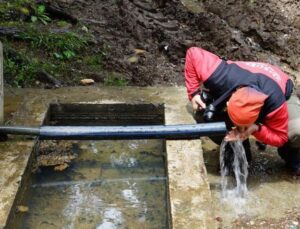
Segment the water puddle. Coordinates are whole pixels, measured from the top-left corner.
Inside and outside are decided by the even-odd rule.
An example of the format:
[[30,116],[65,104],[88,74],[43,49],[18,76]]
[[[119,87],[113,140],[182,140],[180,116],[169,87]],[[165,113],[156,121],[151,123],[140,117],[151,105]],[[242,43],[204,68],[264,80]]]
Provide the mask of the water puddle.
[[163,140],[135,140],[127,141],[72,141],[72,149],[76,156],[68,168],[59,172],[54,172],[52,166],[39,169],[35,175],[28,195],[27,205],[30,209],[20,220],[23,224],[13,228],[94,228],[103,229],[126,228],[168,228],[167,193],[167,184],[165,166],[165,156],[163,152]]

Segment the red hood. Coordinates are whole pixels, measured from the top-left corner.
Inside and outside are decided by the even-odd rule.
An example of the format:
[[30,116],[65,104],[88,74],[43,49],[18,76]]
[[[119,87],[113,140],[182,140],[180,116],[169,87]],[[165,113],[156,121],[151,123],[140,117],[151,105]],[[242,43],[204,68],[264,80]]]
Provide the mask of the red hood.
[[197,90],[201,85],[201,83],[205,82],[212,74],[216,69],[221,62],[222,60],[216,55],[201,48],[195,47],[193,47],[188,50],[186,55],[185,70],[185,78],[189,97],[191,100],[191,94]]

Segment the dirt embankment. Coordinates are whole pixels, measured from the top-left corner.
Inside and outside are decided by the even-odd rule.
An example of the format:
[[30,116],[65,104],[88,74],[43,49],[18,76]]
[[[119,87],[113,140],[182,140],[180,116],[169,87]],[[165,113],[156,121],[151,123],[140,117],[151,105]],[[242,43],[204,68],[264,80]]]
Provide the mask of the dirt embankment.
[[109,49],[108,55],[104,63],[105,68],[110,71],[118,72],[125,76],[130,85],[145,86],[161,84],[174,85],[180,85],[184,83],[182,71],[183,69],[185,53],[189,46],[200,46],[228,59],[242,60],[265,61],[281,66],[287,66],[295,71],[291,76],[296,77],[300,68],[300,43],[298,39],[300,35],[300,2],[296,0],[269,0],[265,1],[249,0],[218,0],[214,1],[202,0],[119,0],[115,1],[79,0],[48,0],[43,2],[59,7],[77,19],[81,23],[86,26],[93,35],[95,40],[95,46],[106,44]]
[[[194,3],[177,1],[154,1],[120,0],[115,4],[103,3],[88,1],[79,14],[82,20],[85,20],[94,31],[97,37],[109,43],[112,52],[109,59],[106,63],[106,67],[123,72],[130,80],[131,84],[145,86],[159,83],[176,84],[183,83],[182,74],[185,53],[187,48],[194,45],[203,47],[229,59],[254,60],[266,61],[279,65],[286,64],[298,71],[300,67],[300,43],[297,39],[300,35],[300,3],[296,1],[252,1],[248,0],[210,1],[195,2],[203,8],[202,12],[196,13],[191,12],[192,5],[189,10],[183,3]],[[127,60],[132,55],[138,55],[134,52],[135,48],[144,49],[145,53],[138,54],[139,58],[133,63]]]

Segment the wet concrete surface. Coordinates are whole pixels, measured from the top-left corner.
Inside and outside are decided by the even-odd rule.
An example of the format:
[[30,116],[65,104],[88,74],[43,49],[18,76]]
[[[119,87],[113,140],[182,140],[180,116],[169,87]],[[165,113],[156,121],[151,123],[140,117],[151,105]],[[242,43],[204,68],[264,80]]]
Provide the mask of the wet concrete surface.
[[25,173],[26,167],[30,157],[34,143],[33,141],[15,140],[11,140],[8,142],[1,142],[0,145],[1,152],[0,155],[0,213],[0,228],[3,228],[6,224],[8,217],[14,202],[14,200],[23,177]]
[[[191,111],[186,94],[186,89],[183,87],[164,87],[148,88],[129,87],[123,88],[111,87],[99,87],[96,86],[84,87],[62,88],[54,90],[26,89],[17,89],[5,91],[5,95],[6,123],[13,125],[40,126],[50,103],[87,103],[91,104],[132,103],[165,103],[165,116],[166,124],[186,124],[195,123],[189,112]],[[212,201],[202,155],[201,144],[201,140],[187,140],[175,141],[166,141],[168,181],[171,213],[171,222],[172,228],[215,228],[213,216],[210,210]],[[0,224],[3,228],[8,218],[9,208],[13,207],[13,202],[19,187],[20,183],[16,182],[14,186],[10,190],[6,184],[10,182],[10,168],[15,167],[19,173],[16,176],[16,180],[21,180],[22,174],[25,169],[30,153],[30,148],[34,145],[33,138],[26,141],[29,146],[28,153],[25,146],[21,148],[27,151],[27,155],[21,160],[11,160],[1,161],[2,174],[0,206],[4,206],[6,200],[8,203],[6,209],[0,212]],[[15,142],[25,138],[13,136],[9,136],[9,140],[5,143],[14,149]],[[9,158],[7,154],[2,150],[3,158]],[[21,153],[19,150],[14,153],[20,157]]]
[[[252,161],[248,169],[249,173],[247,182],[248,192],[245,198],[238,198],[233,195],[230,197],[225,198],[221,196],[221,181],[219,173],[219,147],[213,143],[208,138],[204,138],[203,145],[204,159],[208,174],[212,196],[214,213],[217,223],[220,228],[298,228],[300,223],[300,210],[299,206],[300,198],[300,178],[292,175],[290,171],[285,166],[284,161],[278,156],[276,147],[269,147],[264,151],[259,150],[255,145],[254,139],[251,140]],[[230,180],[234,183],[233,174]]]
[[[268,148],[266,152],[260,152],[253,148],[253,162],[250,167],[248,183],[249,198],[241,202],[237,201],[222,202],[220,198],[220,177],[218,169],[218,148],[214,145],[210,145],[204,137],[202,142],[198,140],[186,140],[182,141],[170,140],[166,141],[168,179],[172,228],[298,228],[300,221],[299,206],[300,196],[299,192],[300,188],[299,179],[290,175],[289,171],[285,169],[283,161],[278,157],[275,148]],[[87,103],[91,104],[132,103],[165,103],[165,114],[166,124],[187,124],[194,123],[191,113],[191,108],[187,99],[185,87],[152,87],[142,88],[136,87],[120,88],[95,86],[85,87],[63,88],[54,90],[26,89],[6,90],[5,105],[6,123],[14,125],[39,126],[43,119],[50,103]],[[14,136],[9,136],[9,140],[1,145],[1,154],[0,167],[1,171],[0,228],[4,226],[11,208],[34,143],[34,139]],[[204,150],[204,158],[202,152],[202,146]]]

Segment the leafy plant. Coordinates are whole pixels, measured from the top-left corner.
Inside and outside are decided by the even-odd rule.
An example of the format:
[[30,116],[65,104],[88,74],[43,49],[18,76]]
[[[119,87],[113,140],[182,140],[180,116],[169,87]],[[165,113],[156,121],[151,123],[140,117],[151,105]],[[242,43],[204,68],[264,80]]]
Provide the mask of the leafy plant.
[[65,26],[69,25],[69,23],[65,21],[61,20],[56,23],[57,25],[57,26],[61,27],[65,27]]
[[40,67],[38,60],[39,59],[30,59],[26,51],[20,51],[20,52],[15,50],[11,43],[4,39],[3,42],[3,53],[4,59],[3,57],[4,71],[5,78],[12,86],[22,87],[30,85],[33,83],[36,77],[36,74]]
[[103,55],[101,56],[105,56],[103,57],[108,56],[109,52],[110,54],[111,49],[110,45],[106,44],[104,44],[102,48],[101,54]]
[[21,87],[25,87],[23,86],[29,85],[33,82],[36,76],[37,71],[39,67],[36,63],[18,63],[14,60],[10,58],[5,58],[4,61],[4,75],[11,79],[11,82],[12,80],[14,86]]
[[128,85],[128,81],[121,76],[119,76],[113,73],[110,74],[106,77],[104,81],[104,85],[109,86],[126,86]]
[[82,60],[78,60],[78,64],[80,62],[85,66],[86,66],[89,71],[92,71],[97,72],[102,70],[103,68],[103,55],[101,51],[98,52],[93,54],[89,54],[89,55],[83,57]]
[[33,23],[37,21],[39,21],[43,23],[45,25],[47,25],[50,21],[51,23],[51,18],[47,16],[46,12],[46,8],[45,5],[40,5],[42,4],[38,5],[37,5],[34,10],[35,14],[36,15],[31,16],[31,20]]
[[54,57],[57,59],[63,60],[66,59],[70,59],[74,57],[75,57],[75,53],[73,51],[69,50],[66,50],[61,53],[54,53]]
[[[1,2],[0,0],[0,20],[3,21],[9,21],[11,20],[18,21],[22,18],[21,17],[22,14],[27,15],[26,13],[27,13],[24,6],[24,2],[10,1],[6,1]],[[30,11],[27,8],[28,12]]]
[[48,52],[50,52],[50,56],[54,56],[54,58],[61,60],[67,60],[71,59],[76,56],[76,53],[86,46],[88,41],[87,38],[79,37],[77,34],[73,33],[58,34],[52,33],[45,33],[37,31],[32,30],[32,31],[24,33],[21,36],[22,39],[30,41],[33,48],[38,49],[42,49]]

